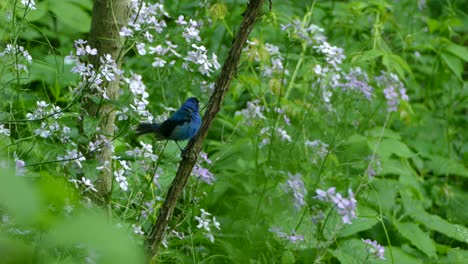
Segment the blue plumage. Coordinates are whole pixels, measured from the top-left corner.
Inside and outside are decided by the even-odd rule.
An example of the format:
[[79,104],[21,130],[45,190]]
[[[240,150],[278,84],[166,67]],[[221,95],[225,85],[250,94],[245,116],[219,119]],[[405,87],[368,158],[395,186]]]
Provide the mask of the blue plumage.
[[201,118],[199,114],[199,102],[197,98],[191,97],[184,103],[180,109],[175,112],[172,116],[165,121],[159,124],[157,123],[140,123],[137,128],[137,134],[140,135],[150,133],[154,133],[157,140],[161,140],[168,139],[177,141],[188,140],[194,137],[198,131],[201,125]]

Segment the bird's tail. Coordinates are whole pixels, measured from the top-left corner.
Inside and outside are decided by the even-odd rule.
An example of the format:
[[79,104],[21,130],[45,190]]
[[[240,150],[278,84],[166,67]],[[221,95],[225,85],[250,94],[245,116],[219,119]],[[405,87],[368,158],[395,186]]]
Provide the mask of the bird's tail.
[[160,125],[155,123],[140,123],[136,129],[138,137],[140,135],[151,133],[155,133],[158,134]]

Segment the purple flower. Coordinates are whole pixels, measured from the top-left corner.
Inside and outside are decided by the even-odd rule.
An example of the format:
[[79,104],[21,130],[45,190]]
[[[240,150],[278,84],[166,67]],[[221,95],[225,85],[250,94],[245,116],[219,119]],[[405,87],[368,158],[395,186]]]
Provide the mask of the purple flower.
[[192,174],[193,175],[197,178],[203,181],[208,184],[212,185],[214,180],[215,180],[214,176],[215,175],[208,170],[209,169],[204,168],[197,164],[196,164],[193,169]]
[[319,189],[316,190],[316,194],[315,198],[322,201],[326,201],[332,203],[335,208],[337,212],[342,218],[343,223],[348,224],[352,224],[351,219],[357,218],[356,214],[356,210],[357,202],[354,197],[354,195],[351,189],[348,189],[348,193],[349,197],[347,199],[343,197],[340,193],[335,193],[335,187],[331,187],[326,191]]
[[288,172],[288,179],[286,183],[287,185],[287,191],[293,195],[294,199],[294,206],[298,209],[299,209],[306,204],[305,199],[306,194],[307,196],[307,190],[306,190],[300,174],[296,174],[294,175]]
[[304,241],[304,237],[305,236],[296,234],[295,231],[292,231],[291,235],[289,235],[286,233],[282,232],[280,228],[270,228],[269,231],[276,234],[277,236],[290,242],[291,243],[296,243],[300,241]]
[[385,87],[383,91],[385,97],[387,101],[387,112],[393,112],[397,111],[399,105],[401,100],[405,101],[409,101],[409,98],[406,93],[406,89],[403,84],[399,79],[397,75],[393,73],[389,73],[382,71],[381,75],[376,77],[375,79],[378,85],[382,87]]
[[384,253],[385,251],[384,247],[378,244],[377,241],[373,241],[369,239],[365,239],[365,240],[361,238],[361,239],[366,245],[366,251],[371,254],[372,254],[377,258],[383,260],[385,260]]

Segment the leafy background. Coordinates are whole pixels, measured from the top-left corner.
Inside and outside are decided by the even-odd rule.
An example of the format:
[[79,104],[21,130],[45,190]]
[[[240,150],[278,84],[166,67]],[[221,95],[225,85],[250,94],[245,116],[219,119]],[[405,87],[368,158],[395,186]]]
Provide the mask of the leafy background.
[[[161,262],[178,263],[465,263],[468,258],[467,151],[467,51],[468,20],[463,1],[273,1],[272,11],[265,5],[263,13],[249,39],[230,91],[204,145],[204,149],[212,163],[203,163],[216,177],[212,185],[192,177],[176,209],[167,238],[159,256]],[[69,181],[82,178],[97,179],[96,160],[84,160],[81,167],[58,161],[70,147],[52,137],[42,138],[34,132],[42,123],[25,120],[41,100],[61,107],[64,115],[56,121],[71,128],[69,136],[76,143],[88,142],[97,135],[95,119],[85,117],[85,135],[79,134],[78,123],[81,107],[72,90],[80,80],[65,61],[76,39],[86,39],[90,27],[92,1],[36,1],[36,10],[27,9],[18,1],[1,2],[1,51],[9,44],[22,45],[33,59],[25,72],[14,68],[23,61],[14,56],[3,55],[0,67],[0,121],[10,132],[0,134],[3,165],[0,189],[0,255],[9,256],[6,263],[138,263],[144,261],[143,244],[177,168],[180,153],[175,143],[155,142],[150,136],[136,139],[133,130],[141,117],[130,112],[130,119],[117,121],[118,131],[113,142],[116,156],[122,157],[135,169],[126,175],[130,190],[124,191],[114,184],[109,210],[104,215],[90,200],[90,191]],[[184,55],[190,47],[181,35],[182,29],[175,21],[179,15],[198,21],[203,45],[223,63],[246,6],[245,1],[205,1],[200,4],[190,1],[166,1],[167,27],[155,41],[161,43],[168,39],[180,46],[179,52]],[[182,69],[183,59],[175,60],[173,67],[153,68],[153,55],[140,56],[134,46],[130,46],[122,65],[123,70],[140,74],[147,88],[150,112],[162,118],[191,95],[199,97],[203,108],[210,95],[207,85],[216,79],[217,72],[207,76]],[[368,76],[368,82],[374,89],[370,100],[358,92],[334,88],[328,102],[323,95],[333,87],[330,74],[321,78],[314,69],[317,65],[326,66],[326,57],[299,31],[312,25],[322,28],[327,42],[343,49],[345,57],[338,72],[345,78],[353,68],[360,67]],[[345,225],[332,204],[317,199],[317,189],[326,190],[331,187],[347,197],[348,189],[353,190],[357,203],[357,218]],[[394,73],[406,88],[410,101],[401,100],[396,112],[388,112],[383,87],[375,80],[383,72]],[[152,145],[158,159],[146,170],[138,167],[139,161],[126,153],[138,145],[140,140]],[[205,210],[220,223],[220,230],[212,224],[210,232],[198,226],[201,209]],[[121,97],[113,103],[117,111],[129,107],[133,100],[128,87],[123,84]],[[377,259],[361,239],[372,239],[385,247],[385,260]],[[293,174],[298,176],[304,188],[290,188]],[[296,205],[298,191],[303,195],[303,204]],[[152,182],[154,171],[158,174],[157,184]],[[17,170],[7,169],[16,160]],[[24,161],[26,167],[18,166],[18,160]]]

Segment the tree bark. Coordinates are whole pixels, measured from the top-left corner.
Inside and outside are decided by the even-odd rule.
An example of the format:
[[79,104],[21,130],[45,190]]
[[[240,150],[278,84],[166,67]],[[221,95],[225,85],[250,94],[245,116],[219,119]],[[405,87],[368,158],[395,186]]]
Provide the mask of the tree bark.
[[236,71],[242,50],[260,12],[264,1],[262,0],[250,0],[246,10],[238,32],[233,42],[227,58],[224,64],[220,74],[215,84],[215,88],[208,104],[199,132],[189,143],[182,153],[182,159],[180,162],[177,173],[169,189],[165,200],[156,222],[152,227],[147,242],[147,246],[152,256],[154,261],[157,255],[158,248],[162,240],[168,224],[171,218],[176,204],[186,184],[192,170],[196,162],[204,140],[212,123],[220,109],[223,101],[233,77]]
[[[123,41],[119,34],[120,30],[127,22],[129,12],[130,0],[94,0],[91,28],[89,38],[89,44],[92,48],[96,48],[98,52],[98,56],[91,56],[92,63],[97,70],[101,64],[99,57],[110,54],[120,68],[121,63],[118,59],[121,53]],[[120,76],[116,76],[116,79],[105,84],[110,100],[108,101],[103,100],[98,104],[90,100],[85,97],[82,111],[86,114],[100,119],[99,126],[100,130],[99,133],[109,138],[113,136],[115,128],[115,113],[112,106],[109,101],[113,101],[119,98],[119,82]],[[112,186],[112,158],[113,153],[110,147],[105,143],[100,152],[96,153],[96,156],[104,168],[101,172],[96,182],[97,194],[97,200],[105,203],[108,199]]]

